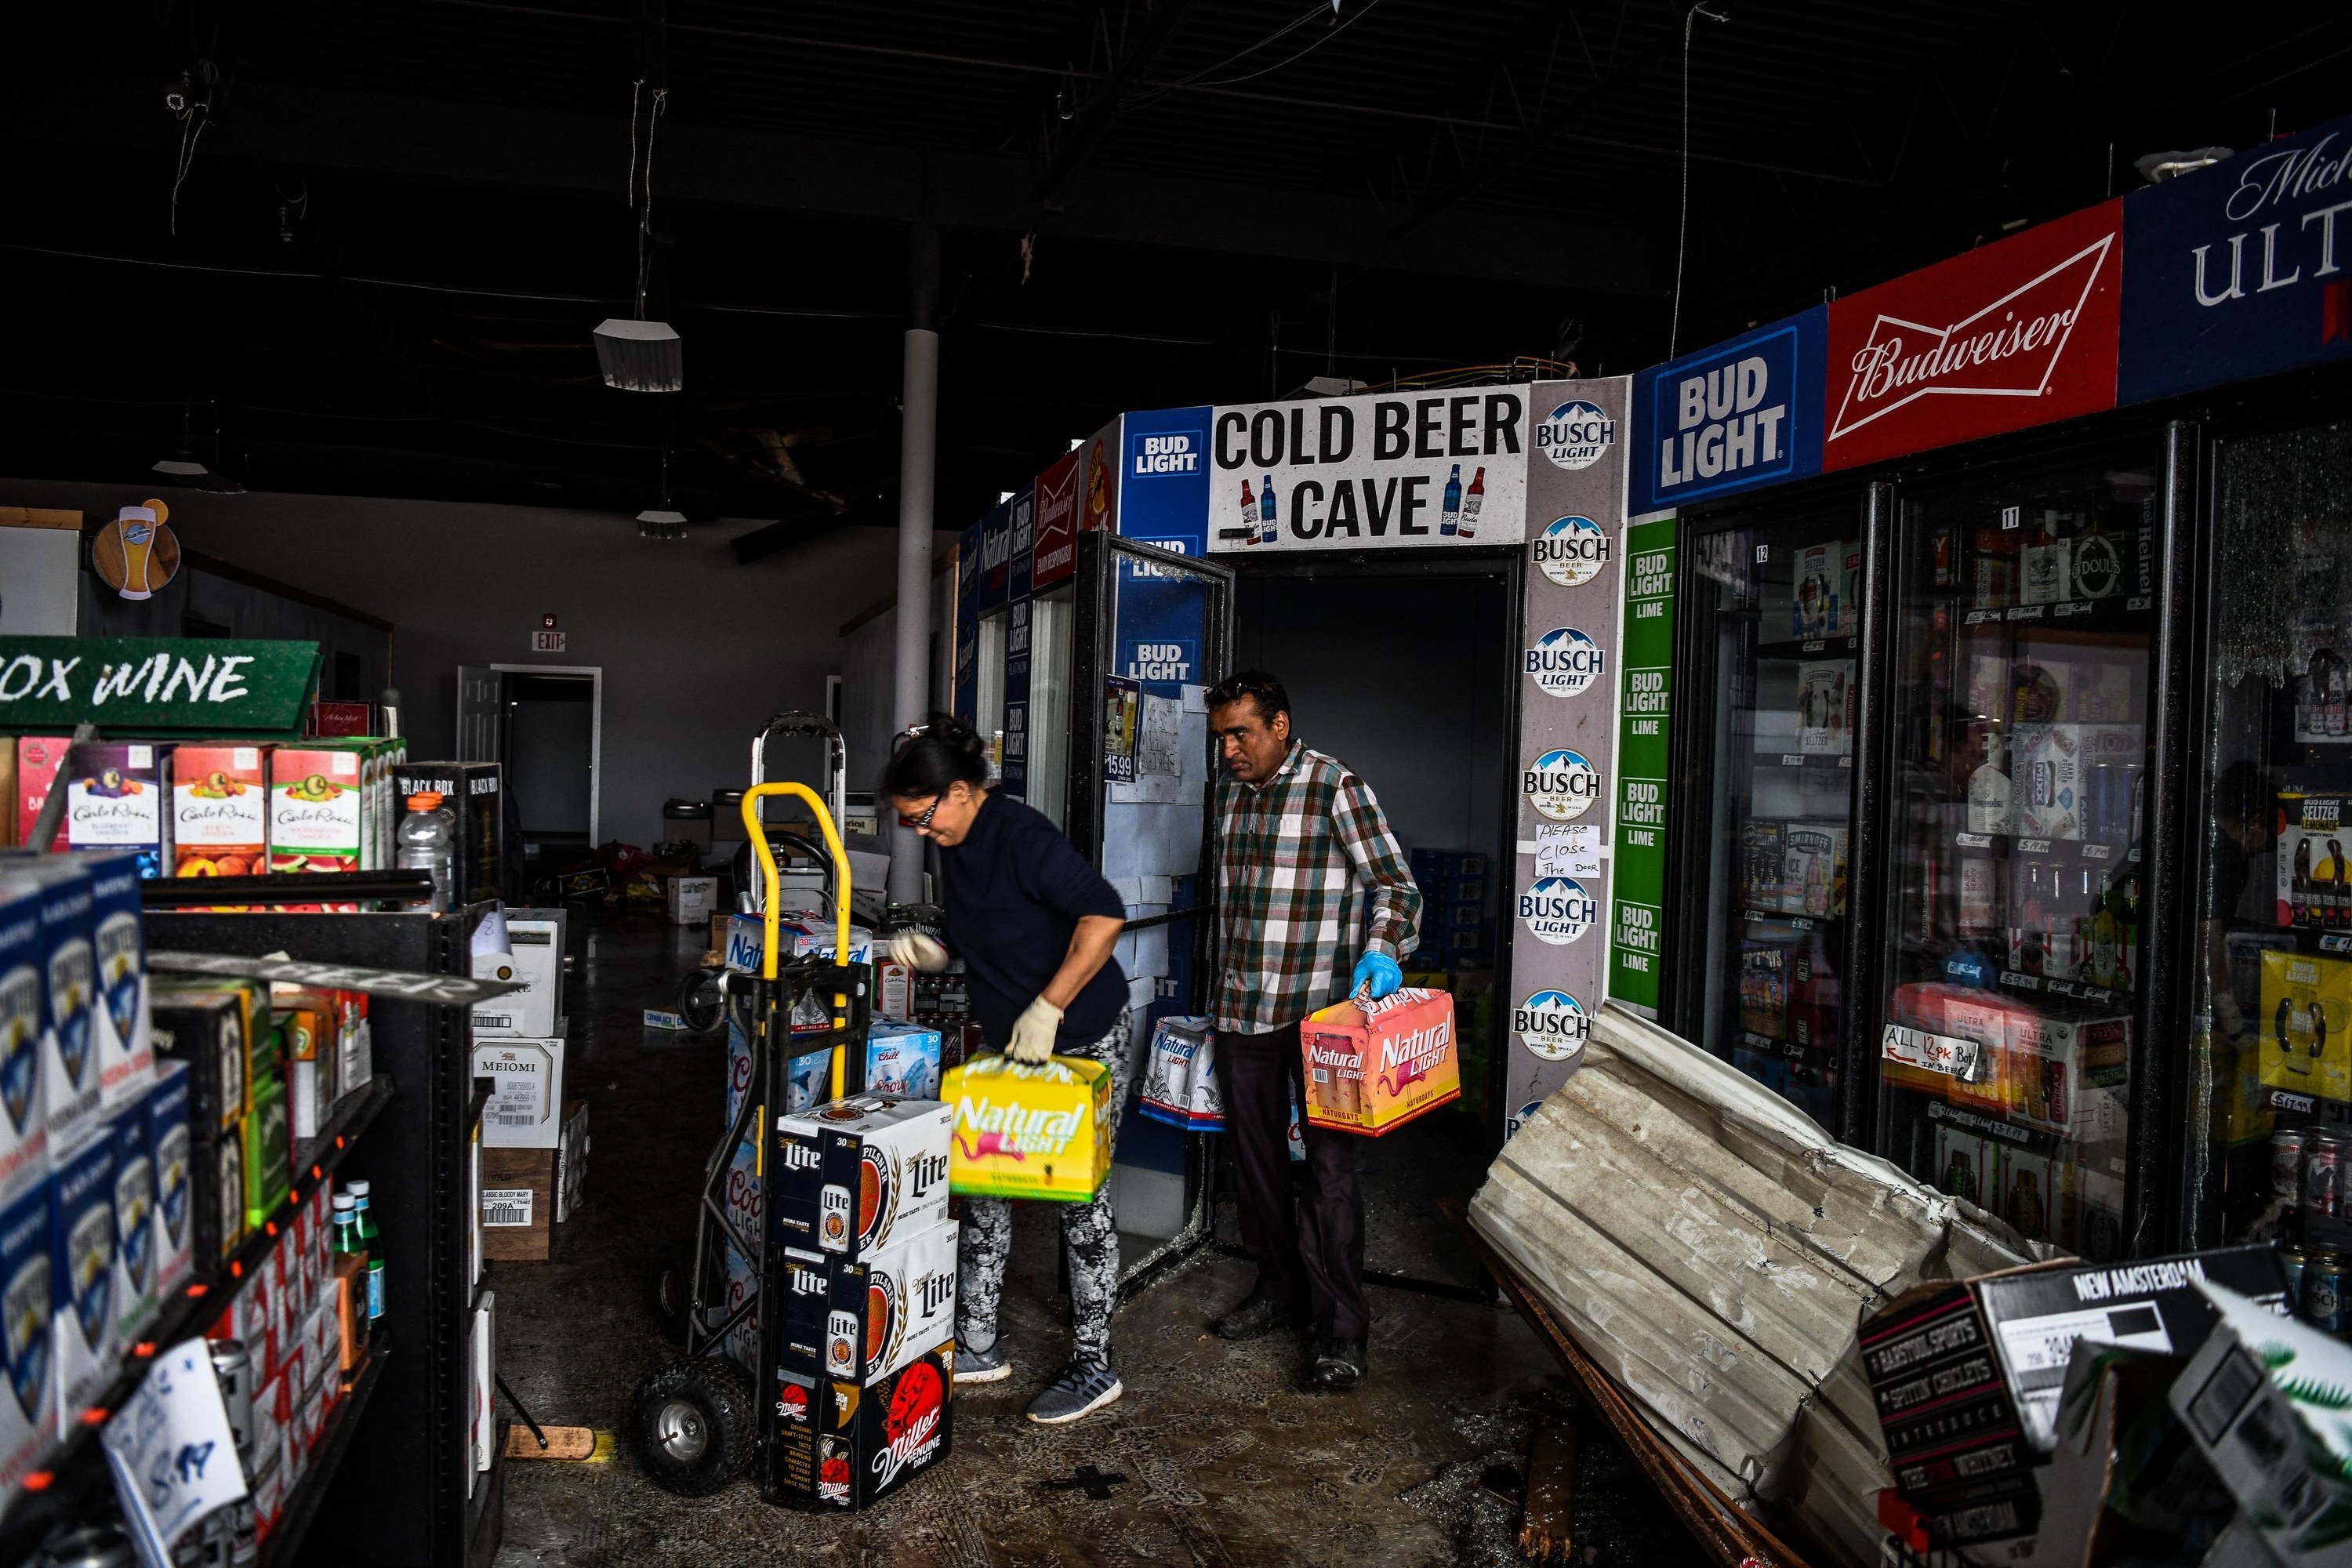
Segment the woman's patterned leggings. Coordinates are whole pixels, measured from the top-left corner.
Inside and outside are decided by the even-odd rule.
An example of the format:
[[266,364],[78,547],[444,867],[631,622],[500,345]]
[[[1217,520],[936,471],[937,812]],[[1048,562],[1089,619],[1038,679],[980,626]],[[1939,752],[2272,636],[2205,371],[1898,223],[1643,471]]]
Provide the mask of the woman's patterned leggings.
[[[1108,1182],[1090,1203],[1058,1203],[1070,1278],[1074,1363],[1108,1366],[1111,1320],[1118,1294],[1119,1245]],[[1012,1240],[1011,1201],[1003,1198],[964,1197],[959,1288],[959,1338],[992,1342],[996,1335],[1001,1292]],[[1105,1061],[1111,1068],[1110,1116],[1113,1148],[1128,1085],[1131,1015],[1122,1012],[1109,1032],[1090,1046],[1064,1053]]]

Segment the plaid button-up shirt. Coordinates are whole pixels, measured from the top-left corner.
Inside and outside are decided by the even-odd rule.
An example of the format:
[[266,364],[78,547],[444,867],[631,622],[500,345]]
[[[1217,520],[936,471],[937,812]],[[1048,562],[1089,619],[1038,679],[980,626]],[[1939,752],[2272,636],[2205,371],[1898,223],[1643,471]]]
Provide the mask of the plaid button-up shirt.
[[1220,940],[1213,1016],[1218,1028],[1255,1034],[1278,1029],[1347,994],[1356,960],[1369,948],[1397,957],[1411,944],[1422,900],[1370,787],[1343,764],[1295,741],[1278,771],[1262,785],[1244,784],[1224,773],[1218,784],[1216,868]]

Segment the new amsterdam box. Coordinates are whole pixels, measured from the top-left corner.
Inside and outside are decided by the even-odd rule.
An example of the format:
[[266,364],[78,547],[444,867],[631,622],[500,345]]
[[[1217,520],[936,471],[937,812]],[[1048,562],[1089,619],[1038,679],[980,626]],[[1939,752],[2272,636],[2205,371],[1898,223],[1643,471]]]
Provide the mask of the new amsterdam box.
[[950,1338],[919,1355],[892,1374],[870,1385],[816,1377],[778,1367],[772,1401],[761,1415],[772,1435],[761,1479],[762,1495],[769,1501],[820,1509],[860,1510],[948,1458],[951,1444],[954,1342]]
[[772,1237],[780,1247],[801,1248],[842,1262],[856,1261],[948,1217],[950,1111],[942,1102],[860,1095],[776,1119],[773,1149]]

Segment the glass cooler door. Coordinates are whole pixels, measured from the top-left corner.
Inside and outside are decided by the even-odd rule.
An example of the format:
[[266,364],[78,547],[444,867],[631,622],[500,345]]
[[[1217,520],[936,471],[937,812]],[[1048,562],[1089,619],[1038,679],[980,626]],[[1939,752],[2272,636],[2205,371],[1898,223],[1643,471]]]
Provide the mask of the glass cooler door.
[[1692,990],[1676,1002],[1675,1027],[1833,1129],[1845,935],[1847,855],[1853,823],[1862,548],[1856,506],[1850,497],[1795,517],[1757,521],[1695,536],[1685,580],[1692,621],[1682,646],[1698,667],[1695,689],[1712,695],[1711,733],[1686,741],[1697,782],[1685,785],[1676,809],[1705,830],[1706,848],[1685,882],[1704,905],[1682,910],[1677,924],[1704,935],[1704,963],[1678,965]]
[[2138,931],[2155,583],[2155,476],[2152,453],[2092,454],[2064,468],[2005,469],[1905,487],[1899,517],[1894,590],[1883,858],[1885,903],[1877,924],[1882,984],[1879,1149],[1917,1176],[1996,1213],[2025,1235],[2095,1260],[2120,1255],[2125,1194],[2126,1108],[2139,990],[2147,979]]

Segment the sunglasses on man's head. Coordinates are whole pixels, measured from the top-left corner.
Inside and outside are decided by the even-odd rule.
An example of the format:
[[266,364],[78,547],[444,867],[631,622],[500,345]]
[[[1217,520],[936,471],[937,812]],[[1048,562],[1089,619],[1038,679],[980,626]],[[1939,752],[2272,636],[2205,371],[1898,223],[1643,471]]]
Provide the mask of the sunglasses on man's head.
[[928,829],[945,797],[942,794],[934,798],[930,805],[918,816],[911,818],[903,814],[898,814],[898,822],[900,826],[920,832]]

